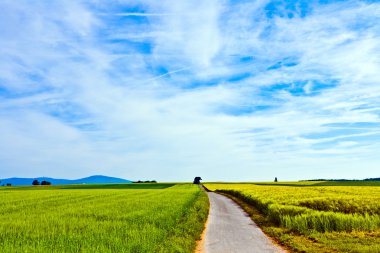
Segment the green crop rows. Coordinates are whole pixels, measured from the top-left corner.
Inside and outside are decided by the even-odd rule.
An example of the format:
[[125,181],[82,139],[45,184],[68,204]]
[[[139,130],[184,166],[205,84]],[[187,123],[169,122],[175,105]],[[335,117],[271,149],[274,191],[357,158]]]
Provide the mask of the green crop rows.
[[149,185],[139,185],[134,189],[123,189],[123,187],[109,187],[103,186],[86,188],[100,188],[98,189],[79,189],[82,187],[64,187],[72,189],[57,189],[60,187],[32,188],[38,190],[29,190],[23,187],[0,190],[0,246],[1,252],[192,252],[203,229],[208,210],[208,203],[207,196],[197,186],[188,184],[178,185],[152,185],[153,189],[149,189]]

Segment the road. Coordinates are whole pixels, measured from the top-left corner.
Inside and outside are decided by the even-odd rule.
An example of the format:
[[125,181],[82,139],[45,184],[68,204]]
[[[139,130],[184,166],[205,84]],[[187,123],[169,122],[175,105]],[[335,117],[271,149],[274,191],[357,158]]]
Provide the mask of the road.
[[205,235],[201,252],[208,253],[272,253],[285,252],[274,245],[249,217],[237,204],[230,199],[222,195],[212,192],[208,192],[210,203],[210,212],[206,228]]

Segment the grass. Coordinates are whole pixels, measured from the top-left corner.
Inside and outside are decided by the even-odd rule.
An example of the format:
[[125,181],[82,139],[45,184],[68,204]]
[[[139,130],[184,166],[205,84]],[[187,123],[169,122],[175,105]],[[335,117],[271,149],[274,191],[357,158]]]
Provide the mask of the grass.
[[331,186],[309,185],[300,186],[298,182],[288,186],[269,184],[260,185],[256,184],[206,184],[207,188],[232,196],[248,211],[253,219],[258,222],[263,230],[282,244],[296,252],[380,252],[380,187],[344,186]]
[[163,189],[171,187],[175,185],[176,184],[170,183],[130,183],[126,184],[91,184],[75,185],[61,186],[60,189]]
[[134,189],[127,189],[119,185],[117,189],[110,188],[104,185],[99,185],[97,189],[91,189],[81,185],[80,189],[59,189],[59,187],[48,187],[22,188],[23,190],[6,189],[0,191],[1,198],[0,213],[0,244],[1,252],[193,252],[204,227],[204,223],[208,213],[208,200],[206,194],[200,190],[197,186],[189,184],[175,185],[161,185],[162,189],[157,189],[158,184],[133,184]]
[[177,184],[173,183],[124,183],[122,184],[89,184],[67,185],[55,185],[45,186],[41,185],[37,186],[24,186],[4,187],[0,187],[0,190],[41,190],[64,189],[163,189],[171,187]]

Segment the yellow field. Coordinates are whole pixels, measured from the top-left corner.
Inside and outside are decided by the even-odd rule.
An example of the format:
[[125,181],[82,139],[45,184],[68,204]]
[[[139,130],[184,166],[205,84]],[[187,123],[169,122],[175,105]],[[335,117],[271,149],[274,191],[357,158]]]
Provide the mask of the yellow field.
[[[282,233],[292,236],[300,235],[312,241],[325,247],[323,251],[319,249],[314,251],[312,245],[309,250],[301,249],[310,252],[380,252],[380,203],[380,186],[313,186],[296,184],[288,186],[278,185],[232,184],[205,184],[209,189],[226,193],[234,196],[257,209],[275,226],[283,229]],[[292,248],[301,248],[293,243],[286,244]],[[362,238],[355,242],[356,246],[352,247],[355,238]]]

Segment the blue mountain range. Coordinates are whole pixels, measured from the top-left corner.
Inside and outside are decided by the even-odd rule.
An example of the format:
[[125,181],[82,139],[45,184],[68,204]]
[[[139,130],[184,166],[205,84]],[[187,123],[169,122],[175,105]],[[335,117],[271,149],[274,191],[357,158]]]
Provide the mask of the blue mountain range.
[[132,181],[120,178],[104,176],[102,175],[95,175],[93,176],[87,177],[79,179],[72,180],[66,179],[58,179],[46,177],[30,178],[14,178],[0,179],[0,185],[5,185],[10,184],[13,186],[25,186],[32,185],[33,180],[38,180],[39,182],[46,181],[51,182],[52,185],[57,185],[80,184],[94,184],[117,183],[132,183]]

